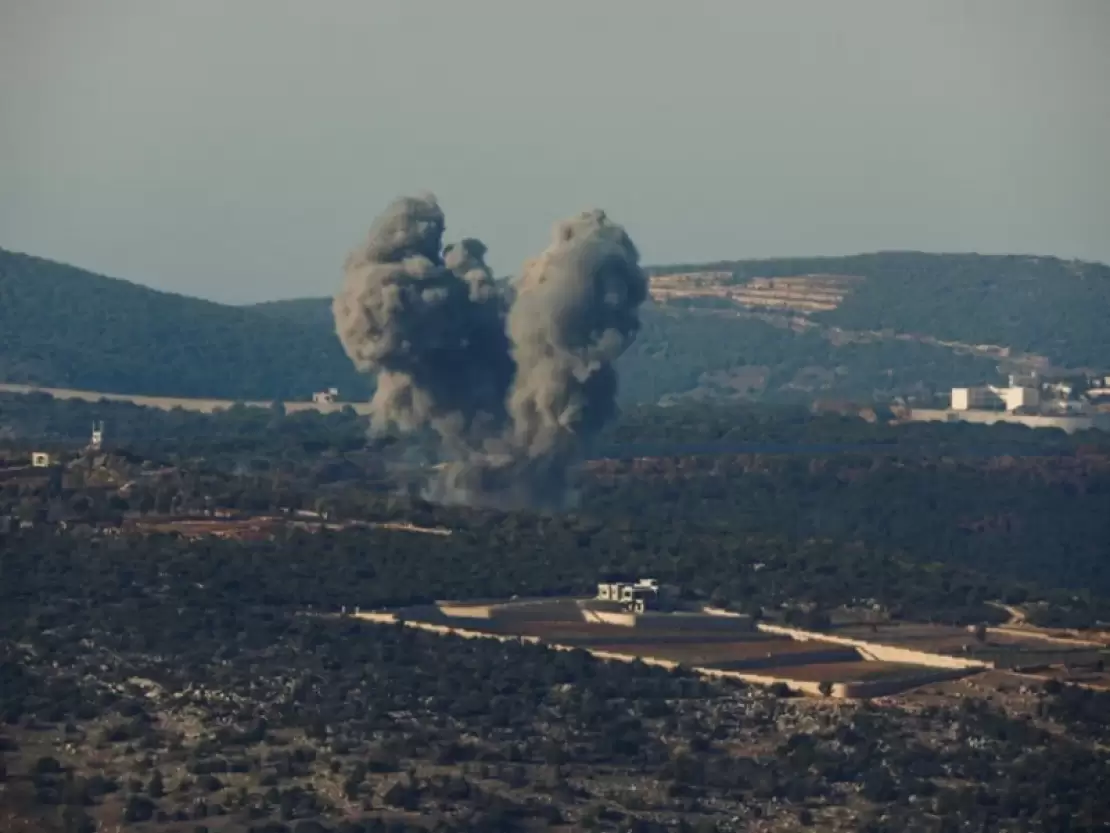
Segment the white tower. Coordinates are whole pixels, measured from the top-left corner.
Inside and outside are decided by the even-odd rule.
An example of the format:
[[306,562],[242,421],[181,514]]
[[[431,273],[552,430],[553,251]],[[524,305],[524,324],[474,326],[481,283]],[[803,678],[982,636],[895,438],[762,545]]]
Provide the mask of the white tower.
[[101,450],[103,442],[104,425],[102,421],[93,423],[90,441],[88,446],[90,450],[95,451]]

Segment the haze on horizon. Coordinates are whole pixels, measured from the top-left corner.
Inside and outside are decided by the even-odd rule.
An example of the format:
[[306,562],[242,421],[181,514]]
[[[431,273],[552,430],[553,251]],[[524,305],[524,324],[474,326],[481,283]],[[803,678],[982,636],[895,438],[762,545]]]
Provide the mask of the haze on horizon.
[[1035,253],[1110,262],[1110,54],[1110,4],[1101,0],[871,0],[747,2],[740,0],[564,0],[556,5],[497,0],[418,4],[399,0],[238,0],[98,0],[0,0],[0,245],[165,289],[231,302],[334,293],[342,278],[343,261],[378,212],[399,194],[434,190],[450,217],[449,239],[480,235],[498,274],[517,272],[526,255],[542,248],[553,220],[589,207],[602,207],[639,241],[645,264],[899,249]]

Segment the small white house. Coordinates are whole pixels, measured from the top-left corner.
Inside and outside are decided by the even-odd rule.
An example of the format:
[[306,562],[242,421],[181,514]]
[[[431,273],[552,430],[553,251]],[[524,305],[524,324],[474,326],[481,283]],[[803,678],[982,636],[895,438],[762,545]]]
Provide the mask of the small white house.
[[1003,397],[1007,411],[1017,411],[1023,409],[1037,408],[1040,404],[1040,394],[1038,388],[1030,387],[1012,386],[1004,390]]
[[649,607],[653,606],[659,595],[659,585],[656,579],[640,579],[635,582],[608,582],[598,583],[596,598],[600,601],[618,602],[633,612],[642,613]]
[[32,458],[31,462],[33,467],[38,468],[46,468],[54,465],[55,461],[54,455],[48,452],[37,451],[32,453]]
[[622,584],[618,582],[597,583],[597,594],[596,599],[604,601],[619,601],[620,597]]
[[332,387],[324,391],[320,391],[313,394],[313,400],[314,404],[333,404],[339,399],[339,392],[338,388]]
[[973,410],[1000,406],[1002,402],[1001,398],[989,387],[971,387],[967,388],[953,388],[951,392],[951,408],[958,411]]
[[983,386],[967,388],[953,388],[951,392],[951,409],[957,411],[978,410],[982,409],[1016,411],[1021,409],[1037,407],[1040,403],[1040,391],[1035,387],[1012,386],[1006,387]]

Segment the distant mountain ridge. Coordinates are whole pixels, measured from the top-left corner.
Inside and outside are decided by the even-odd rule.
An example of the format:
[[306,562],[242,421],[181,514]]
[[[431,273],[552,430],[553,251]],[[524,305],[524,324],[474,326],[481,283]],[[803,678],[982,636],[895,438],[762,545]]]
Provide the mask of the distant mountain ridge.
[[[959,344],[996,344],[1072,366],[1110,366],[1110,269],[1104,265],[1019,256],[942,255],[894,252],[846,257],[754,260],[650,268],[652,276],[710,272],[727,297],[663,297],[658,279],[653,287],[663,303],[646,308],[641,336],[619,364],[624,401],[656,401],[682,397],[799,400],[827,397],[882,399],[894,396],[927,397],[953,384],[975,383],[999,376],[999,357],[961,352]],[[137,394],[260,400],[308,398],[314,391],[335,385],[351,400],[369,396],[373,382],[353,369],[334,334],[328,298],[315,298],[232,306],[164,292],[39,258],[0,249],[0,381]]]

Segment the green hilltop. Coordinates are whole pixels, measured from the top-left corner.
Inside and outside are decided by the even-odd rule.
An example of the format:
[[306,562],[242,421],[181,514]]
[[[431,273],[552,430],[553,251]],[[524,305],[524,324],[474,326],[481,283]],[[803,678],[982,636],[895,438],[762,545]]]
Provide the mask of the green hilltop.
[[[962,348],[969,345],[993,345],[1044,358],[1060,366],[1106,368],[1110,363],[1110,267],[1046,257],[891,252],[843,257],[748,260],[651,268],[650,273],[719,272],[725,285],[741,287],[755,279],[817,274],[858,276],[859,280],[836,308],[806,314],[803,327],[788,311],[755,315],[728,302],[665,302],[647,307],[639,340],[620,361],[622,399],[630,403],[688,398],[805,401],[822,398],[880,401],[900,396],[924,401],[958,383],[972,384],[1000,377],[999,356]],[[40,258],[0,249],[0,381],[124,393],[251,400],[304,399],[324,387],[339,386],[345,398],[365,398],[373,382],[355,371],[334,335],[328,299],[321,298],[232,306],[159,291]],[[880,334],[885,337],[843,338],[845,332]]]

